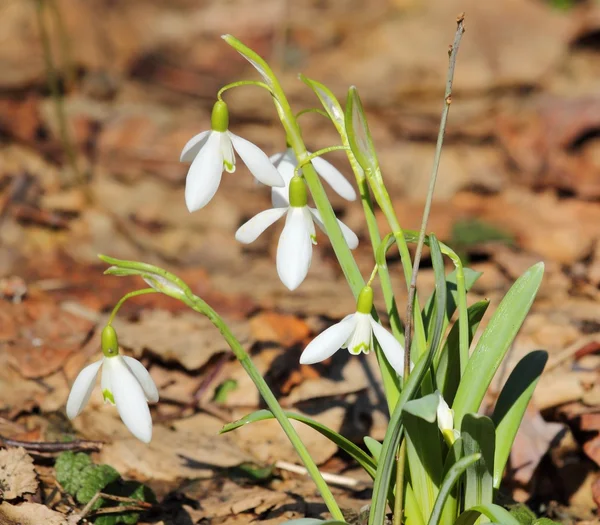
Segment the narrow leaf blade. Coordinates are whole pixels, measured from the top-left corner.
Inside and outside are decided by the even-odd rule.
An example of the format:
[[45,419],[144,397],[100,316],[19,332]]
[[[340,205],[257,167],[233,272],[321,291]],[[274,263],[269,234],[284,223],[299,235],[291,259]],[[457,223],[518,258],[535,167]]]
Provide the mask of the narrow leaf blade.
[[455,397],[453,405],[457,426],[461,423],[463,416],[470,412],[477,412],[492,379],[527,315],[541,283],[544,269],[543,263],[538,263],[525,272],[513,285],[501,302],[480,339],[468,363]]

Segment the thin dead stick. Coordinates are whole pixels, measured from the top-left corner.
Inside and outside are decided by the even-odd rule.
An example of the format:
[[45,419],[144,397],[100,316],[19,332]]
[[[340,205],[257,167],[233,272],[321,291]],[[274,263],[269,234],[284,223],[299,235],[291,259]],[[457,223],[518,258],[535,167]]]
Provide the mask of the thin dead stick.
[[[351,488],[361,488],[365,485],[364,482],[348,477],[324,472],[320,472],[324,480],[333,485],[341,486]],[[277,461],[274,465],[276,468],[302,475],[307,475],[307,469],[298,465],[284,461]]]
[[117,513],[132,511],[142,511],[152,508],[152,504],[142,501],[136,499],[98,492],[97,492],[82,510],[80,515],[82,519],[89,514],[93,506],[99,498],[125,503],[131,503],[132,505],[127,506],[109,507],[97,509],[92,512],[96,515],[100,514]]
[[4,437],[0,435],[0,446],[22,447],[26,450],[34,452],[52,452],[56,453],[66,451],[71,451],[75,450],[82,451],[100,451],[104,444],[105,443],[98,441],[77,440],[69,442],[35,442],[16,440]]
[[457,17],[457,29],[455,34],[454,41],[449,50],[449,63],[444,100],[444,107],[442,111],[441,120],[437,140],[434,160],[426,202],[416,250],[411,281],[408,292],[408,300],[405,327],[405,349],[404,378],[407,378],[410,372],[410,356],[413,322],[413,312],[417,278],[421,259],[428,219],[430,212],[440,161],[446,126],[448,116],[451,103],[452,87],[457,55],[462,37],[464,33],[464,12]]
[[[453,43],[449,50],[449,61],[443,107],[430,180],[413,266],[412,274],[408,294],[407,311],[405,325],[405,341],[404,382],[410,374],[412,333],[414,318],[413,312],[417,278],[421,259],[428,219],[430,212],[438,172],[448,115],[451,102],[453,81],[457,55],[464,32],[464,12],[457,17],[457,27]],[[406,448],[404,440],[398,449],[396,484],[398,496],[395,501],[393,516],[393,525],[401,525],[403,512],[403,499],[402,494],[404,483],[404,477]]]

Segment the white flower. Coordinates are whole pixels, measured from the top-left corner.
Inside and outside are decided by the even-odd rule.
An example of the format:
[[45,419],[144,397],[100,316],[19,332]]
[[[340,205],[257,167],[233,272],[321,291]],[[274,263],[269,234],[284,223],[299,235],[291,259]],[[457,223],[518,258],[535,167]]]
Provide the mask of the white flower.
[[448,405],[441,394],[438,391],[439,397],[437,412],[437,421],[438,427],[446,440],[451,445],[460,435],[460,433],[454,429],[454,421],[453,423],[454,412]]
[[[295,169],[299,164],[292,148],[288,148],[284,152],[276,154],[270,157],[270,161],[274,164],[283,178],[286,185],[285,187],[272,187],[272,202],[274,207],[279,207],[287,205],[288,191],[289,184],[295,173]],[[321,157],[315,157],[311,162],[316,171],[331,187],[335,192],[348,201],[353,201],[357,198],[355,191],[351,184],[338,169]],[[299,176],[303,170],[299,170]]]
[[136,359],[126,356],[114,355],[110,357],[106,357],[82,369],[75,380],[68,398],[66,409],[67,416],[72,419],[79,415],[89,400],[99,372],[102,367],[101,385],[104,401],[116,405],[120,416],[126,426],[135,437],[146,443],[150,442],[152,435],[152,422],[148,402],[157,402],[159,398],[157,387],[145,367]]
[[359,296],[356,312],[347,316],[338,323],[328,328],[314,339],[306,348],[300,358],[300,364],[313,364],[324,360],[330,357],[341,348],[347,348],[351,354],[357,355],[362,352],[366,354],[373,350],[373,336],[377,339],[387,359],[398,375],[402,376],[404,367],[404,349],[394,336],[374,320],[370,312],[372,307],[372,290],[370,286],[366,286]]
[[219,101],[214,105],[212,117],[212,129],[198,134],[188,141],[181,152],[180,161],[191,163],[186,179],[185,197],[188,210],[192,212],[204,207],[214,196],[219,186],[224,168],[229,173],[235,172],[235,161],[234,148],[254,177],[264,184],[271,186],[284,186],[284,181],[265,153],[252,143],[228,131],[228,110],[224,102]]
[[[310,267],[312,256],[312,245],[316,243],[316,238],[314,222],[323,230],[325,230],[320,214],[317,210],[306,205],[307,200],[306,189],[303,181],[298,177],[294,177],[290,184],[290,204],[286,201],[285,206],[272,208],[259,213],[240,227],[234,237],[240,242],[247,244],[251,243],[272,224],[285,215],[287,219],[279,240],[276,259],[277,271],[282,283],[290,290],[296,289],[304,280]],[[358,244],[358,237],[344,224],[338,220],[343,235],[349,247],[353,250]]]

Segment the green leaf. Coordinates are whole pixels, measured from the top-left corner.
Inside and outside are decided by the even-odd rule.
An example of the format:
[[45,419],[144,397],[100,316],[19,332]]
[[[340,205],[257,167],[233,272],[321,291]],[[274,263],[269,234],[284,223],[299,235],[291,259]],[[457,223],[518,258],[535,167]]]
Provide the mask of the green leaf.
[[92,461],[87,454],[82,452],[78,453],[69,451],[59,454],[55,463],[56,479],[69,495],[74,496],[81,486],[83,482],[82,478],[84,470],[89,466],[93,466]]
[[238,386],[237,381],[232,379],[227,379],[217,387],[214,396],[213,401],[216,403],[224,403],[226,400],[229,393],[236,390]]
[[328,521],[312,518],[301,518],[284,522],[285,524],[292,525],[348,525],[346,522],[334,520],[326,520]]
[[481,453],[476,453],[469,456],[464,457],[459,460],[450,468],[443,481],[436,499],[434,507],[429,520],[428,525],[438,525],[441,518],[444,505],[454,486],[464,471],[481,458]]
[[241,54],[259,73],[270,88],[273,89],[277,86],[277,82],[271,69],[263,58],[254,51],[246,46],[232,35],[227,34],[222,36],[223,40]]
[[405,404],[404,411],[422,419],[429,423],[435,423],[437,416],[437,409],[439,402],[440,396],[438,392],[436,392],[420,398],[411,400]]
[[[447,403],[452,406],[456,392],[460,382],[460,357],[459,334],[459,324],[457,320],[452,327],[449,332],[444,345],[439,355],[437,366],[435,366],[437,386]],[[469,336],[468,343],[471,344],[475,333],[489,305],[489,300],[482,300],[470,306],[467,311],[469,330]]]
[[374,439],[369,436],[364,436],[363,440],[366,446],[373,457],[376,465],[379,459],[382,447],[382,443]]
[[541,283],[544,267],[543,263],[538,263],[525,272],[514,284],[501,302],[491,319],[468,362],[465,373],[459,385],[453,405],[456,423],[459,427],[463,417],[467,413],[477,411],[488,387],[507,351],[519,330],[532,304]]
[[314,80],[308,78],[301,74],[300,73],[299,78],[312,89],[319,99],[322,105],[339,133],[342,137],[346,136],[346,132],[344,124],[344,111],[334,94],[323,84]]
[[368,175],[375,176],[379,171],[379,166],[376,153],[362,104],[356,87],[352,86],[349,90],[347,100],[345,115],[345,125],[350,147],[354,155],[362,168]]
[[495,444],[495,426],[490,418],[476,414],[466,414],[462,420],[461,433],[464,455],[480,454],[481,458],[467,469],[466,476],[464,502],[466,509],[481,504],[491,504],[493,500],[493,475]]
[[434,350],[439,344],[442,333],[446,300],[445,295],[446,291],[443,270],[443,261],[441,267],[439,263],[441,258],[440,248],[436,238],[432,234],[431,252],[436,280],[435,279],[437,308],[436,317],[436,325],[428,344],[428,350],[418,361],[407,379],[390,420],[382,448],[374,483],[371,511],[369,517],[369,525],[384,525],[385,521],[386,498],[390,489],[395,465],[395,457],[403,430],[403,417],[405,404],[416,395],[422,382],[430,367],[433,360]]
[[499,488],[503,473],[517,432],[523,418],[524,414],[545,366],[548,358],[547,352],[539,350],[530,353],[523,357],[512,372],[502,390],[497,401],[492,418],[496,426],[496,447],[494,469],[494,487]]
[[[299,421],[309,426],[329,439],[353,458],[362,466],[371,477],[375,477],[376,466],[376,462],[365,452],[359,447],[343,436],[332,430],[326,426],[306,416],[286,411],[284,413],[287,418]],[[220,433],[226,433],[241,427],[247,424],[274,418],[273,414],[267,409],[262,409],[245,416],[240,419],[226,425],[221,429]]]
[[[108,465],[95,465],[87,467],[84,471],[85,473],[80,486],[75,495],[76,500],[81,503],[86,504],[95,496],[97,492],[103,491],[109,484],[120,478],[119,473],[112,467]],[[101,497],[92,508],[99,508],[103,503]]]
[[[447,299],[446,310],[446,326],[450,321],[456,310],[458,302],[457,277],[457,270],[455,269],[446,276]],[[464,274],[466,291],[469,291],[482,274],[483,273],[467,268],[463,269]],[[429,326],[431,322],[435,297],[435,291],[429,298],[423,310],[423,314],[425,326]]]
[[475,523],[480,515],[484,515],[492,521],[504,525],[521,525],[509,512],[499,505],[493,504],[483,504],[470,508],[461,514],[455,523],[455,525],[471,525]]

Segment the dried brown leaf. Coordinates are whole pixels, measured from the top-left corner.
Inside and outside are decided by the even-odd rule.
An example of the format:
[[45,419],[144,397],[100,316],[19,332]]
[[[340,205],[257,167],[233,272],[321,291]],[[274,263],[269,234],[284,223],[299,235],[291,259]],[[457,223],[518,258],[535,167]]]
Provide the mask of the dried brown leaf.
[[33,465],[33,460],[21,446],[17,448],[9,448],[0,450],[0,495],[3,499],[8,500],[16,499],[26,493],[34,493],[37,489],[38,483]]

